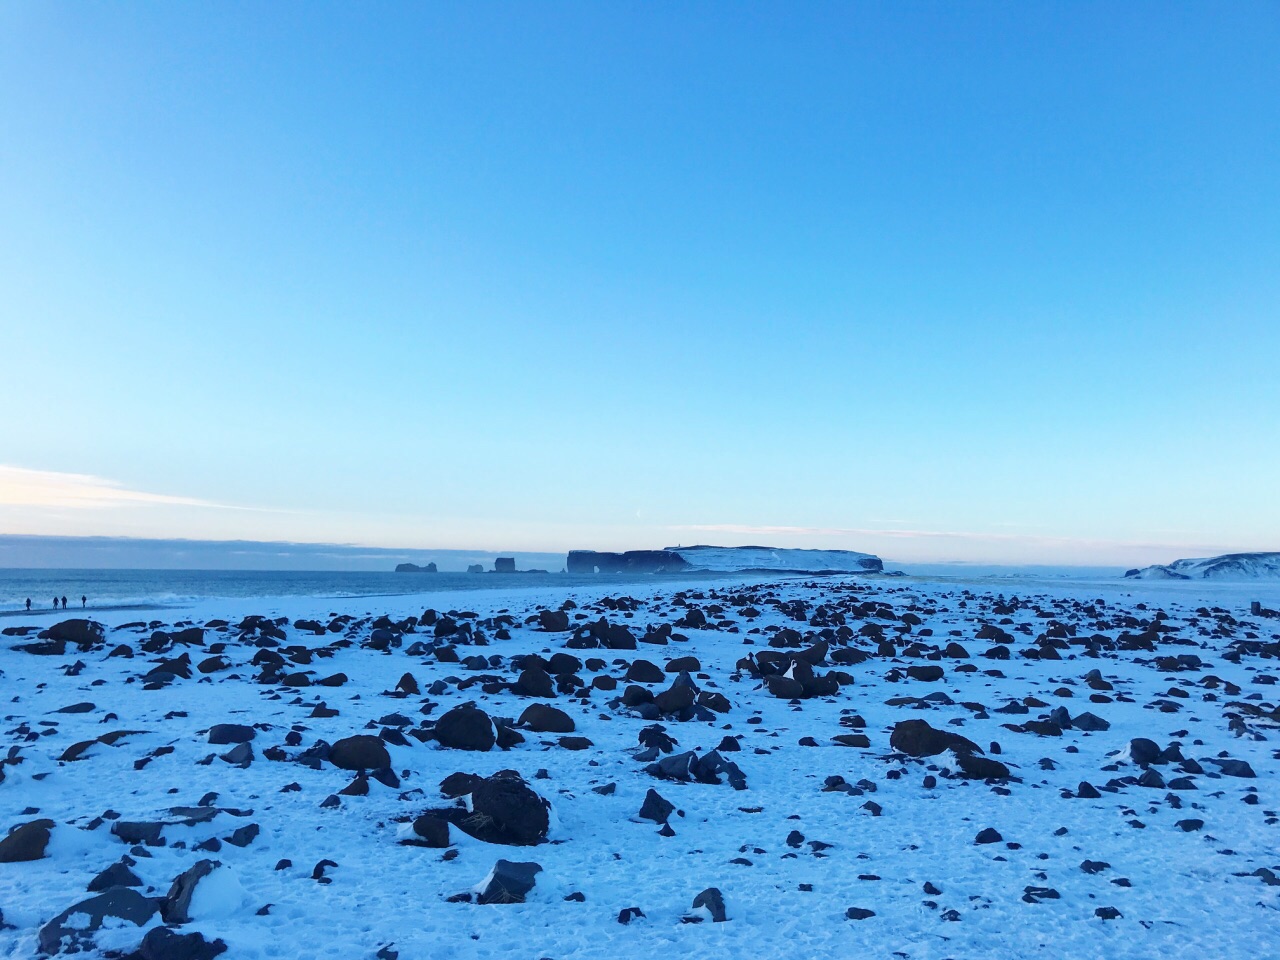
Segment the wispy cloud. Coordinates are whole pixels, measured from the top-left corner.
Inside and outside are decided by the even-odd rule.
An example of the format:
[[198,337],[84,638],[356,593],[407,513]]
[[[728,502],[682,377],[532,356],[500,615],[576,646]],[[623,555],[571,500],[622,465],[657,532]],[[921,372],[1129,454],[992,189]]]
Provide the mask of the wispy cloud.
[[129,489],[116,481],[91,475],[38,470],[0,464],[0,506],[15,507],[90,510],[133,505],[150,505],[181,506],[220,509],[244,509],[201,499]]

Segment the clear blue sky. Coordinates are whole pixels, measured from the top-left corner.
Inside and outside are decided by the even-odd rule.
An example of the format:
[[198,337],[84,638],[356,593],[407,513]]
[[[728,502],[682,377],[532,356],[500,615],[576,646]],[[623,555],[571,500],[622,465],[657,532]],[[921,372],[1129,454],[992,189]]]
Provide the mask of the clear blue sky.
[[1217,550],[1280,547],[1280,3],[413,4],[5,3],[0,8],[0,532],[332,540],[370,545],[542,549],[734,542],[869,549],[891,558],[1133,563]]

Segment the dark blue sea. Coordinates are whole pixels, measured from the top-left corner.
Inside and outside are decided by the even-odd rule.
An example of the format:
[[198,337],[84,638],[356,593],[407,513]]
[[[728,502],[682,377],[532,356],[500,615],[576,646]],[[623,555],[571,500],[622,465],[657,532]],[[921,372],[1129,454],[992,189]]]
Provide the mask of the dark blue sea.
[[[68,598],[68,611],[80,609],[83,596],[86,610],[177,605],[212,598],[300,597],[333,598],[391,596],[434,592],[505,589],[546,586],[555,588],[605,584],[650,583],[690,579],[690,574],[607,577],[572,575],[561,573],[520,573],[514,574],[441,572],[436,574],[379,572],[77,569],[0,569],[0,616],[24,610],[26,598],[31,598],[33,611],[51,611],[54,596]],[[707,579],[719,578],[717,574],[700,574]]]

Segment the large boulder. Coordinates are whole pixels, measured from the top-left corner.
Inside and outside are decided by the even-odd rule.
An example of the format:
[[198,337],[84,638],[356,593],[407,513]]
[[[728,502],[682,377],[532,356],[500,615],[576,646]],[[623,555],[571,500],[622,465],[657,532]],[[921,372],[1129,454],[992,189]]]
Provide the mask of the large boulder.
[[212,960],[227,950],[227,944],[219,938],[209,942],[199,931],[179,935],[166,927],[157,927],[150,930],[143,939],[137,953],[138,960]]
[[105,636],[105,629],[102,623],[85,619],[71,619],[57,623],[38,634],[39,639],[74,643],[82,648],[87,648],[102,642]]
[[540,628],[544,631],[551,632],[563,632],[571,629],[568,614],[562,610],[541,610],[538,615]]
[[1151,764],[1160,762],[1161,748],[1153,741],[1147,738],[1135,738],[1130,741],[1129,750],[1129,757],[1134,763],[1145,766]]
[[535,792],[519,776],[498,774],[481,780],[474,786],[471,796],[471,810],[477,829],[472,835],[480,839],[512,845],[527,846],[535,845],[546,840],[549,827],[549,803]]
[[521,715],[519,719],[519,724],[536,733],[572,733],[575,729],[575,723],[568,714],[557,708],[544,704],[536,703],[529,706]]
[[339,768],[352,771],[389,769],[391,765],[391,758],[385,745],[379,737],[371,735],[356,735],[338,740],[332,745],[328,759]]
[[463,705],[449,710],[439,718],[434,728],[434,736],[441,745],[448,748],[482,752],[487,752],[495,746],[496,734],[492,720],[486,713],[473,705]]
[[223,745],[249,742],[255,738],[256,732],[252,726],[232,723],[216,724],[208,730],[208,742],[212,745]]
[[40,951],[49,956],[65,951],[78,952],[92,949],[93,935],[110,919],[114,925],[124,922],[139,927],[146,925],[158,911],[159,905],[156,899],[147,897],[130,888],[118,887],[83,901],[65,910],[40,928],[38,938]]
[[556,694],[553,680],[550,674],[539,666],[534,665],[524,669],[520,674],[514,686],[515,692],[524,696],[546,698],[554,698]]
[[44,858],[54,821],[47,819],[37,819],[15,826],[0,842],[0,863],[30,862]]
[[918,758],[938,755],[947,750],[952,750],[959,754],[982,753],[981,749],[974,743],[963,736],[931,727],[925,720],[912,719],[898,722],[895,726],[890,738],[890,745],[893,750]]

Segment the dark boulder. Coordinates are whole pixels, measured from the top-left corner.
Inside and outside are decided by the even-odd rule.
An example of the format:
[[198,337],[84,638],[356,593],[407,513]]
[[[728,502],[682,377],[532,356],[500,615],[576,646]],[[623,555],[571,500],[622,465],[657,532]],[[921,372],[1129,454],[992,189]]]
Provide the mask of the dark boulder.
[[38,938],[40,951],[49,956],[65,951],[76,952],[92,949],[92,935],[98,931],[108,919],[130,923],[137,927],[145,926],[158,910],[158,900],[144,896],[131,888],[117,887],[68,908],[40,928]]
[[1145,766],[1159,761],[1161,751],[1157,743],[1147,738],[1135,738],[1130,741],[1129,750],[1130,759],[1137,764]]
[[692,918],[701,919],[701,913],[705,913],[713,922],[724,922],[728,920],[726,912],[722,893],[718,888],[712,887],[701,892],[693,900],[692,906],[694,913]]
[[538,613],[539,625],[543,631],[552,632],[562,632],[570,630],[569,616],[564,610],[543,610]]
[[435,725],[434,734],[437,741],[447,748],[482,752],[486,752],[492,749],[496,741],[496,734],[493,723],[486,713],[473,705],[463,705],[452,709],[441,716]]
[[983,753],[976,744],[962,736],[933,728],[925,720],[913,719],[898,722],[895,726],[890,738],[890,748],[914,757],[924,757],[935,756],[949,749],[958,753]]
[[175,878],[168,892],[159,905],[162,917],[166,923],[179,924],[190,922],[191,918],[189,912],[192,898],[199,882],[221,866],[221,861],[202,859]]
[[228,950],[226,943],[220,939],[209,941],[199,932],[179,934],[165,927],[156,927],[149,931],[143,939],[136,955],[139,960],[212,960]]
[[575,729],[574,721],[564,711],[546,704],[534,703],[524,710],[519,719],[519,724],[536,733],[572,733]]
[[909,677],[915,680],[925,682],[935,682],[941,680],[944,675],[944,671],[942,667],[937,665],[914,665],[908,667],[906,672]]
[[533,889],[536,881],[536,875],[543,870],[539,864],[531,862],[512,862],[501,858],[479,886],[477,900],[481,904],[500,904],[523,903],[528,892]]
[[964,777],[969,779],[998,780],[1008,779],[1011,775],[1009,769],[1002,763],[998,761],[966,752],[957,752],[957,765]]
[[629,667],[623,680],[633,683],[660,683],[665,681],[665,673],[655,664],[642,658],[633,662]]
[[352,771],[388,769],[391,765],[391,759],[385,744],[379,737],[371,735],[357,735],[337,740],[331,747],[328,760],[339,768]]
[[413,831],[421,840],[421,845],[432,848],[445,848],[450,845],[449,830],[449,824],[447,820],[433,814],[424,814],[413,821]]
[[85,619],[71,619],[57,623],[38,634],[38,639],[73,643],[82,648],[87,648],[102,642],[105,636],[104,624]]
[[55,822],[49,819],[38,819],[18,825],[11,829],[8,835],[0,841],[0,863],[28,862],[43,859]]
[[[511,845],[528,846],[535,845],[546,840],[549,827],[549,803],[535,792],[518,776],[498,774],[479,781],[474,786],[471,796],[471,809],[475,830],[472,835],[479,839]],[[460,825],[467,830],[466,823]]]
[[539,666],[531,666],[521,672],[514,686],[515,692],[523,696],[545,698],[554,698],[556,694],[553,680],[550,674]]
[[88,885],[88,892],[101,892],[116,887],[138,887],[143,885],[141,879],[134,874],[124,862],[117,862],[99,873]]
[[638,814],[639,818],[661,824],[668,822],[671,814],[675,809],[674,805],[661,796],[654,789],[649,789]]
[[250,741],[255,738],[256,732],[252,726],[228,723],[214,725],[209,729],[208,738],[208,744],[215,745],[237,744]]

